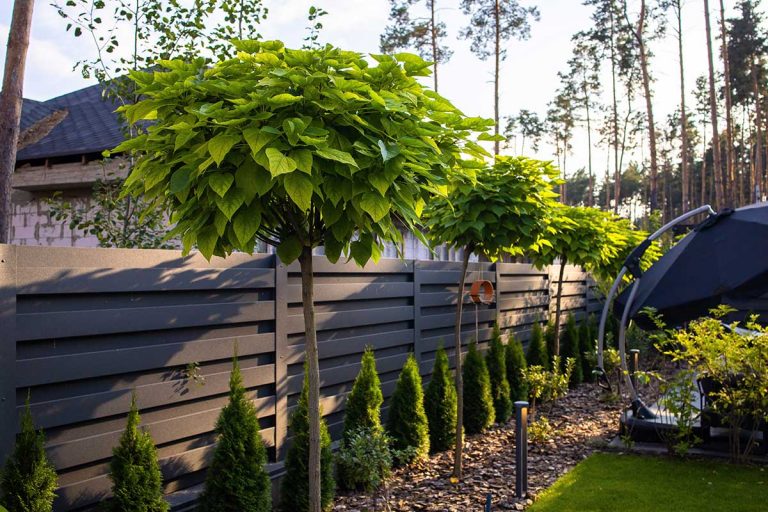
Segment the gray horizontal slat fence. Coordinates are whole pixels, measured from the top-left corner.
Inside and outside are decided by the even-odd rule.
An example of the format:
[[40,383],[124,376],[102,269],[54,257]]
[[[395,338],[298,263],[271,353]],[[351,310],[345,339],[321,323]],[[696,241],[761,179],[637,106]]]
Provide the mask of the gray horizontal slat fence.
[[[214,425],[221,408],[226,404],[232,353],[237,346],[244,382],[258,411],[264,440],[269,448],[271,473],[278,476],[290,441],[289,416],[296,406],[303,380],[304,334],[299,266],[277,263],[273,255],[236,255],[208,262],[198,255],[180,257],[177,251],[21,247],[0,245],[0,461],[9,451],[18,428],[18,416],[28,395],[36,423],[46,429],[48,454],[60,473],[56,511],[86,510],[109,495],[108,465],[112,450],[120,436],[133,392],[141,409],[142,421],[156,442],[167,493],[176,510],[186,510],[196,499],[215,444]],[[373,346],[385,398],[392,394],[397,376],[410,352],[415,354],[428,380],[438,346],[443,342],[453,362],[453,333],[460,262],[385,260],[360,268],[353,263],[330,264],[324,257],[316,257],[314,290],[320,359],[322,408],[333,439],[340,437],[345,403],[366,346]],[[526,342],[533,322],[546,321],[551,305],[552,269],[539,270],[525,263],[470,263],[462,325],[463,345],[476,337],[482,350],[487,345],[497,316],[502,330]],[[578,314],[597,303],[586,274],[568,266],[563,308]],[[475,308],[467,293],[475,279],[490,280],[496,288],[496,302]]]

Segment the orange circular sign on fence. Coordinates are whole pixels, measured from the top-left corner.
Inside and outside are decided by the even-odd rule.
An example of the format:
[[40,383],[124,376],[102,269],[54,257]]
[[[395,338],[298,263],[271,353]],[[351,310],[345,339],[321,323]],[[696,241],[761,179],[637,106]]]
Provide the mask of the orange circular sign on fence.
[[473,303],[478,304],[491,304],[494,300],[494,288],[492,283],[487,280],[477,280],[472,283],[470,292],[470,296]]

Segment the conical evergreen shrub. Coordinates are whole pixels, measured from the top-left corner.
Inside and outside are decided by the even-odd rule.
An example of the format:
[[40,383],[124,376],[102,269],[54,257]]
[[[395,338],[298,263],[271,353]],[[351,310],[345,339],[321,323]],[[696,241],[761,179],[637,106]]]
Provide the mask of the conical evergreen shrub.
[[510,398],[513,403],[516,401],[524,401],[528,399],[528,385],[523,373],[527,367],[526,361],[521,343],[517,339],[510,335],[506,348],[506,372],[507,378],[510,388]]
[[419,366],[412,353],[408,358],[397,380],[395,389],[391,398],[388,421],[388,430],[395,449],[404,451],[411,458],[400,461],[407,463],[419,458],[427,457],[429,450],[429,428],[424,406],[424,396]]
[[593,382],[593,371],[596,365],[596,336],[593,335],[591,328],[591,319],[592,315],[590,317],[583,320],[579,328],[579,336],[582,370],[584,382]]
[[501,338],[501,333],[497,323],[493,331],[489,350],[486,356],[486,364],[490,379],[496,422],[505,423],[509,418],[512,412],[512,403],[510,397],[510,387],[506,373],[506,350]]
[[[289,424],[289,434],[293,437],[285,459],[285,475],[282,480],[280,496],[281,500],[280,509],[284,512],[305,512],[309,510],[309,475],[308,471],[309,457],[309,431],[308,398],[309,390],[307,365],[305,363],[303,388],[296,409],[291,416]],[[333,465],[333,454],[331,448],[331,438],[321,412],[321,509],[328,512],[332,507],[335,494],[335,485]]]
[[[545,369],[552,369],[552,358],[558,353],[555,348],[555,322],[550,321],[546,326],[543,333],[546,349],[546,360]],[[561,340],[561,348],[562,346],[563,330],[561,326],[560,336]]]
[[0,481],[0,504],[6,507],[9,512],[48,512],[52,511],[53,504],[57,482],[57,477],[54,467],[47,458],[44,447],[45,443],[45,437],[42,430],[36,431],[34,425],[28,396],[25,408],[21,416],[21,432],[16,438],[16,442],[13,452],[7,460]]
[[267,458],[266,448],[261,437],[257,414],[252,401],[247,397],[238,362],[235,356],[229,382],[229,402],[222,410],[216,422],[217,443],[212,462],[208,470],[204,493],[201,498],[199,509],[204,512],[232,512],[241,511],[268,512],[272,511],[271,500],[271,480],[265,469]]
[[380,380],[377,373],[374,352],[371,347],[367,347],[362,357],[360,370],[355,380],[351,391],[347,399],[344,420],[344,440],[352,433],[362,428],[381,429],[380,410],[383,400]]
[[449,367],[449,361],[444,349],[441,345],[437,351],[431,378],[426,390],[424,399],[425,410],[428,421],[428,426],[431,452],[435,453],[451,449],[454,445],[457,414],[457,398],[454,380]]
[[574,367],[570,377],[569,383],[572,388],[583,382],[583,374],[581,352],[581,345],[579,339],[579,330],[577,326],[573,314],[568,314],[566,325],[561,340],[561,353],[562,369],[564,372],[567,359],[572,358],[574,361]]
[[464,427],[466,434],[470,435],[480,433],[494,423],[495,418],[489,373],[483,357],[478,350],[474,340],[470,345],[464,362],[463,375],[464,396],[463,411]]
[[538,321],[533,324],[530,338],[526,354],[527,366],[532,366],[537,365],[547,369],[549,368],[549,357],[547,349],[541,327],[541,325]]

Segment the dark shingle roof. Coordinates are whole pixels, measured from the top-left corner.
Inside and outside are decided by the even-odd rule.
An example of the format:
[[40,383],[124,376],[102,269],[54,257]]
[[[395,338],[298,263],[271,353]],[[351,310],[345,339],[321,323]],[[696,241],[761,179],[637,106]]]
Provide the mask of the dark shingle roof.
[[102,98],[102,85],[95,85],[42,102],[24,99],[22,111],[21,128],[23,130],[58,110],[66,109],[69,113],[53,130],[40,140],[24,148],[17,153],[17,162],[28,160],[50,158],[91,153],[99,153],[106,149],[112,149],[124,139],[119,117],[114,112],[119,106],[111,100]]

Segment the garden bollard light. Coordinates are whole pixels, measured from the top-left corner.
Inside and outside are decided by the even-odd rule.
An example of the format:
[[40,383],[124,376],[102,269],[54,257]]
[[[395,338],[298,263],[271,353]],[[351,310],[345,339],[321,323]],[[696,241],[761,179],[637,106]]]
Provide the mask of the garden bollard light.
[[633,388],[637,391],[637,373],[639,369],[639,349],[631,349],[629,352],[629,366],[630,378]]
[[527,495],[528,483],[528,445],[527,441],[528,415],[529,402],[525,401],[515,401],[516,417],[516,429],[515,438],[516,442],[515,453],[516,475],[515,491],[518,499],[522,499]]
[[487,493],[486,497],[485,512],[491,512],[491,509],[492,497],[491,493]]

